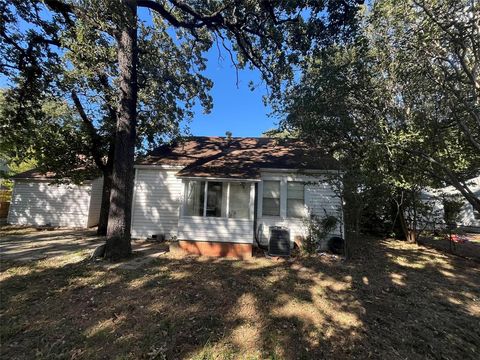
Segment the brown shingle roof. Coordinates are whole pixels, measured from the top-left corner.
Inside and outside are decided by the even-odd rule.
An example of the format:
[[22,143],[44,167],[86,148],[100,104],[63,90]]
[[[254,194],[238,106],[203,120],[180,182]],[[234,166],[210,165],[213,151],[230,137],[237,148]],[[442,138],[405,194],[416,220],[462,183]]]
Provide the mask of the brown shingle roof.
[[224,137],[191,137],[180,143],[170,146],[161,146],[135,162],[140,165],[172,165],[185,166],[176,175],[183,177],[208,177],[231,178],[245,178],[254,179],[259,178],[259,169],[270,168],[274,169],[323,170],[339,169],[337,161],[314,150],[308,148],[304,143],[292,139],[284,140],[269,138],[233,138],[229,140]]
[[[38,180],[49,180],[62,179],[61,175],[58,175],[57,173],[50,171],[45,172],[40,170],[40,168],[36,168],[19,173],[11,177],[12,179],[17,180],[35,179]],[[93,166],[88,168],[86,166],[82,165],[70,172],[70,175],[75,175],[77,179],[92,180],[100,176],[97,169]]]
[[[257,138],[249,137],[228,139],[224,137],[191,137],[182,142],[169,146],[162,146],[155,149],[136,161],[136,165],[171,165],[184,167],[176,174],[181,177],[210,177],[248,179],[259,179],[259,169],[333,170],[339,168],[336,160],[308,147],[302,142],[291,139]],[[41,173],[36,168],[13,176],[14,179],[43,179],[48,180],[56,178],[56,174],[51,172]]]

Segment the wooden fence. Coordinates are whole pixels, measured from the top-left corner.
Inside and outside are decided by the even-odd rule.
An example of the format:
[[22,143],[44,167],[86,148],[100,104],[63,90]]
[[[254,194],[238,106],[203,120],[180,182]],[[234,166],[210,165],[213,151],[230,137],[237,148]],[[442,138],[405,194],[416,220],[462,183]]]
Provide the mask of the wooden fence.
[[0,219],[6,218],[8,216],[8,212],[10,204],[11,196],[11,191],[9,190],[0,190]]

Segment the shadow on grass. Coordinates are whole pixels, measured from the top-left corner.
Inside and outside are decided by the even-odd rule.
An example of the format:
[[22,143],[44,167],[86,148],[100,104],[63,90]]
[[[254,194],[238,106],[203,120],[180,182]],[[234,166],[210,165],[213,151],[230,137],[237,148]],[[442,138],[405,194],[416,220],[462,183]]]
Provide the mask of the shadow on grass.
[[81,250],[86,248],[91,249],[97,246],[104,241],[102,237],[96,235],[96,229],[90,230],[81,229],[77,230],[69,229],[62,229],[50,231],[37,231],[31,228],[19,228],[19,231],[25,231],[18,234],[14,230],[6,231],[0,238],[0,252],[2,260],[21,261],[29,261],[48,257],[64,255],[68,256],[69,253]]
[[478,325],[480,318],[480,272],[476,263],[405,243],[370,239],[358,244],[361,249],[353,260],[348,262],[310,258],[290,262],[259,259],[240,261],[187,257],[183,258],[161,257],[139,270],[107,269],[87,263],[70,264],[60,267],[40,261],[28,266],[3,265],[1,286],[2,342],[1,353],[4,358],[142,358],[260,358],[310,359],[327,358],[475,358],[480,350],[480,337]]

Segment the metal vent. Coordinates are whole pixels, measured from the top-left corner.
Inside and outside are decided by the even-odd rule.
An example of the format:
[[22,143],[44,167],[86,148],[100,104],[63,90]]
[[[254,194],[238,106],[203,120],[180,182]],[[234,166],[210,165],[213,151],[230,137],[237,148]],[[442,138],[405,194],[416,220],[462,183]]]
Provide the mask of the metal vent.
[[290,241],[289,230],[284,228],[272,226],[269,229],[270,234],[269,245],[268,249],[269,255],[278,256],[290,256]]

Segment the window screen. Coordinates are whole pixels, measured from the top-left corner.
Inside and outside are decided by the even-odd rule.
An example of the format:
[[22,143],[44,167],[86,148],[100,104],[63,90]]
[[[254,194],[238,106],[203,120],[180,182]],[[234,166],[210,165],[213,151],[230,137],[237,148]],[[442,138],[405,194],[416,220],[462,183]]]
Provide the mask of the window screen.
[[250,211],[250,185],[246,183],[230,183],[229,202],[229,218],[237,218],[248,219]]
[[205,181],[189,181],[187,184],[186,194],[185,215],[188,216],[203,216],[204,200],[204,195]]
[[263,197],[262,214],[268,216],[280,216],[280,181],[264,181],[263,186]]

